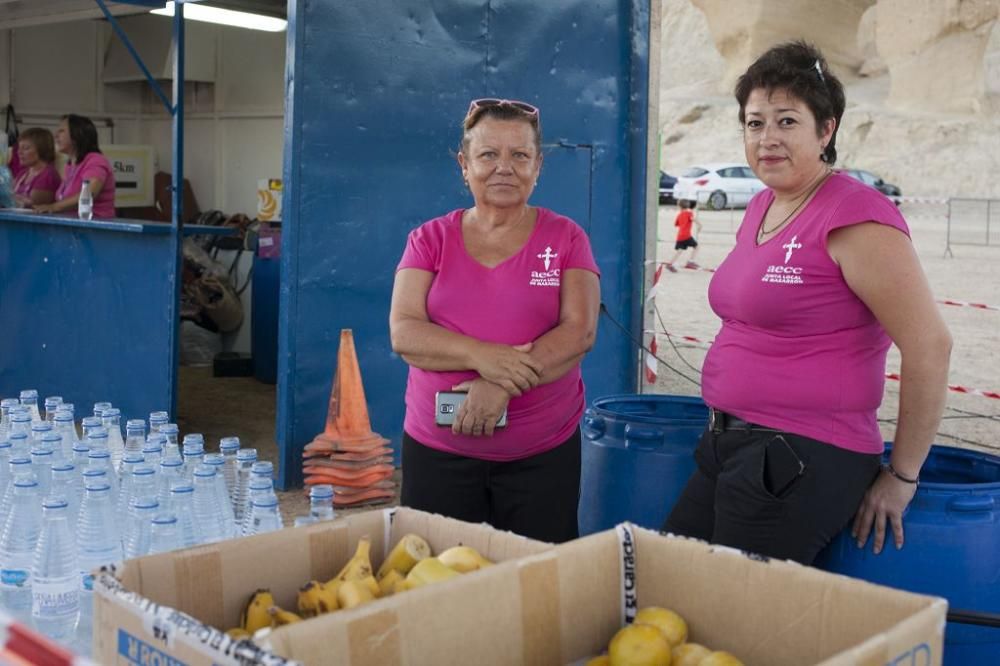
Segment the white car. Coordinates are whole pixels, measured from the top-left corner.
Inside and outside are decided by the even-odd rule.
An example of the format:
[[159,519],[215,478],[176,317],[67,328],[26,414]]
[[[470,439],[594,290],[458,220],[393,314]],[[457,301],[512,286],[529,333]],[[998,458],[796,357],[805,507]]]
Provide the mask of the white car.
[[709,208],[719,210],[726,208],[744,207],[755,194],[766,187],[754,174],[749,166],[735,163],[715,163],[694,166],[684,171],[677,179],[674,189],[674,198],[678,200],[685,199],[707,205]]

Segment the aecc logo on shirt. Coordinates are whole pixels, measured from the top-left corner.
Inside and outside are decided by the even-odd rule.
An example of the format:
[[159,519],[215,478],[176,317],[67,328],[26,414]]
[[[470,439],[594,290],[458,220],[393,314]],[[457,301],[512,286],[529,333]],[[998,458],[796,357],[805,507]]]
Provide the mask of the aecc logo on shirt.
[[530,286],[538,286],[547,287],[552,286],[559,287],[561,270],[557,268],[549,270],[553,259],[559,256],[557,252],[554,252],[551,246],[547,246],[543,252],[536,255],[543,263],[544,267],[544,271],[531,271]]

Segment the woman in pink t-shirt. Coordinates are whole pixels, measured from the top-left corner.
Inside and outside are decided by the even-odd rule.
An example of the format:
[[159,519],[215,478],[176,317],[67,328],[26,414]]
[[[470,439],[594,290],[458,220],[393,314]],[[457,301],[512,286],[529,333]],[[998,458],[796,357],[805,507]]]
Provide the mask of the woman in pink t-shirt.
[[61,181],[58,173],[54,166],[55,152],[53,137],[49,130],[41,128],[29,128],[21,133],[18,139],[18,156],[22,169],[14,182],[14,195],[16,204],[21,207],[28,208],[53,202]]
[[69,157],[62,182],[56,193],[56,202],[35,207],[36,212],[57,213],[76,210],[84,181],[88,182],[93,201],[93,218],[109,219],[115,217],[114,199],[115,193],[115,180],[113,170],[107,158],[100,152],[97,130],[92,121],[85,117],[72,114],[63,117],[55,134],[56,149]]
[[[817,49],[800,41],[775,46],[753,63],[735,86],[746,157],[755,174],[769,187],[750,201],[733,250],[716,270],[709,287],[709,302],[723,324],[703,364],[702,394],[710,410],[710,423],[695,452],[697,468],[667,520],[665,530],[808,565],[853,518],[853,536],[861,547],[873,533],[873,551],[879,554],[889,531],[897,549],[904,545],[903,514],[914,495],[919,472],[932,444],[944,407],[951,338],[936,305],[898,209],[878,191],[832,171],[837,130],[845,108],[844,90]],[[883,398],[887,351],[893,341],[902,357],[899,413],[891,455],[882,466],[883,441],[876,414]]]
[[[559,543],[576,537],[581,458],[579,422],[586,404],[579,362],[594,343],[599,303],[599,273],[585,232],[569,218],[528,204],[542,165],[539,110],[523,102],[489,99],[472,101],[467,114],[457,163],[476,204],[430,220],[410,233],[396,276],[389,319],[393,349],[410,365],[402,453],[402,504],[472,522],[483,522],[536,539]],[[468,392],[449,427],[437,424],[435,395],[454,390]],[[506,411],[506,426],[495,425]]]

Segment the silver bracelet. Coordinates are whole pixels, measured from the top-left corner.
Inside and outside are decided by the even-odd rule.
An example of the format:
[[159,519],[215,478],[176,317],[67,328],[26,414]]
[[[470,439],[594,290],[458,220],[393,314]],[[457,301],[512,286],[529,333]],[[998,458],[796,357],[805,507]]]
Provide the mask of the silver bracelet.
[[883,468],[890,473],[889,474],[903,482],[914,485],[919,485],[920,481],[919,476],[915,478],[909,478],[899,473],[890,462],[883,465]]

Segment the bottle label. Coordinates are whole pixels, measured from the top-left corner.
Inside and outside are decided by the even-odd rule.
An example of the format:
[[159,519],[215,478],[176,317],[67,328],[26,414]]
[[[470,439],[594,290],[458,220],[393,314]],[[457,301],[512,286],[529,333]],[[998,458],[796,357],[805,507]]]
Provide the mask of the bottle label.
[[61,581],[42,583],[36,580],[32,587],[32,615],[37,618],[58,618],[72,615],[79,611],[79,591],[73,578]]
[[31,576],[29,571],[22,569],[9,569],[5,568],[0,570],[0,585],[7,587],[22,588],[30,585]]

